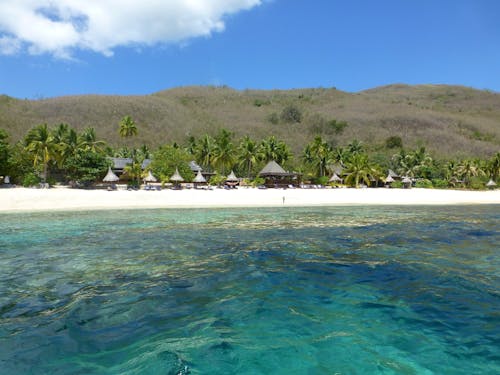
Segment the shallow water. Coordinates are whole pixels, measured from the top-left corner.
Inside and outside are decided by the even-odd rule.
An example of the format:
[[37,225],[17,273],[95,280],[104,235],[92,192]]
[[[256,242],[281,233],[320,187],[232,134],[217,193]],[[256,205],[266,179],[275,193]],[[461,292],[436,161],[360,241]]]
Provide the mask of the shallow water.
[[13,214],[0,216],[0,374],[496,374],[500,373],[500,206],[421,207],[353,207],[323,208],[163,210]]

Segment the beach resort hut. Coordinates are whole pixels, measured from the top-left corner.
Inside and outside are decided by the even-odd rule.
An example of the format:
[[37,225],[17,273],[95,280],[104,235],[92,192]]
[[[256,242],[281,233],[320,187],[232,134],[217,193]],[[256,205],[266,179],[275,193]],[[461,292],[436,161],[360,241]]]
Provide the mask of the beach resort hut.
[[176,168],[175,172],[170,178],[170,182],[171,180],[174,184],[174,188],[180,188],[180,183],[184,181],[183,177],[179,174],[178,168]]
[[390,187],[391,185],[395,180],[391,175],[390,173],[389,173],[385,180],[385,183],[387,187]]
[[103,182],[110,184],[108,188],[108,190],[114,190],[117,188],[116,187],[115,183],[119,181],[119,177],[111,170],[111,167],[109,167],[106,175],[103,179]]
[[493,181],[494,180],[490,178],[490,179],[486,185],[489,189],[493,189],[498,185]]
[[396,173],[392,170],[390,169],[388,169],[388,176],[390,176],[394,181],[399,180],[401,180],[401,177]]
[[334,173],[330,179],[329,180],[330,183],[342,183],[343,180],[336,174],[338,173]]
[[201,170],[200,168],[197,172],[197,174],[193,181],[195,188],[200,185],[204,184],[208,183],[207,182],[206,178],[202,175]]
[[151,171],[148,171],[148,173],[146,177],[143,180],[146,185],[146,189],[149,189],[148,183],[157,182],[157,178],[153,175]]
[[146,183],[153,182],[157,182],[157,178],[153,175],[151,171],[148,171],[148,173],[146,177],[144,178],[144,182]]
[[205,179],[206,181],[204,182],[208,182],[211,177],[211,176],[215,175],[215,172],[212,172],[204,171],[200,165],[198,165],[194,160],[190,162],[189,161],[189,166],[192,172],[196,174],[200,171],[202,175]]
[[268,187],[286,187],[292,184],[292,180],[297,177],[297,173],[291,173],[286,171],[277,163],[273,160],[268,163],[258,174],[265,179],[265,185]]
[[403,188],[408,189],[406,188],[411,188],[412,182],[410,178],[408,177],[403,177],[402,181],[401,181],[403,184]]
[[235,188],[237,184],[238,186],[239,180],[235,175],[233,171],[231,171],[230,175],[226,177],[226,179],[225,184],[230,187]]

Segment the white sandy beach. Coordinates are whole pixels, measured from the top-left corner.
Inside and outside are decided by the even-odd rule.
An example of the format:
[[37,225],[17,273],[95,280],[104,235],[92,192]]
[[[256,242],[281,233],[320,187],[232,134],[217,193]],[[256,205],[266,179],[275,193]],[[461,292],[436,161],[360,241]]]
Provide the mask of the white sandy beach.
[[128,191],[84,190],[63,188],[41,189],[13,188],[9,189],[0,189],[0,212],[71,210],[120,209],[145,208],[185,208],[208,207],[263,207],[363,205],[455,205],[478,204],[500,204],[500,190],[490,191],[473,191],[418,189],[323,189],[269,189],[263,190],[251,188],[202,190],[186,189],[178,191],[174,190],[150,191]]

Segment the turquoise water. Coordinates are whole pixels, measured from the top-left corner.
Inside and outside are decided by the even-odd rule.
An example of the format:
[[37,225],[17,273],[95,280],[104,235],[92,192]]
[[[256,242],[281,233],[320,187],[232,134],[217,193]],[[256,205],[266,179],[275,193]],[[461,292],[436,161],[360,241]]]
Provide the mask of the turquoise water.
[[462,206],[458,207],[349,207],[288,209],[168,210],[10,214],[0,216],[0,374],[413,374],[500,374],[500,206]]

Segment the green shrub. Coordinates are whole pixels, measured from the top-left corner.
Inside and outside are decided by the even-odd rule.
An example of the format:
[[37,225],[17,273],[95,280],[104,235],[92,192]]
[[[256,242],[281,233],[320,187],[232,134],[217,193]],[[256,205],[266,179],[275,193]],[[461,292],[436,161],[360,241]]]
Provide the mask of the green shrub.
[[302,113],[299,108],[294,105],[290,104],[283,109],[280,117],[283,122],[290,123],[300,123],[302,120]]
[[327,176],[322,176],[318,178],[317,177],[316,182],[317,184],[324,185],[324,186],[328,185],[329,181],[329,177]]
[[254,106],[260,107],[264,105],[268,105],[271,104],[269,100],[265,99],[267,100],[259,99],[255,99],[254,102]]
[[279,123],[279,117],[277,113],[274,112],[270,114],[267,119],[269,122],[275,125]]
[[255,187],[260,186],[258,185],[263,185],[265,183],[265,179],[260,177],[256,177],[251,183],[252,186]]
[[40,179],[36,174],[32,173],[28,173],[28,174],[24,176],[22,183],[23,187],[31,187],[35,186],[39,184],[41,180]]
[[402,148],[403,146],[403,142],[401,137],[397,136],[390,136],[392,137],[388,137],[385,142],[385,147],[389,149],[398,148]]
[[433,179],[432,182],[433,187],[436,188],[442,189],[443,188],[447,188],[448,186],[448,182],[446,180],[442,179]]
[[430,180],[426,179],[420,179],[416,181],[415,187],[420,188],[432,188],[433,186],[432,182]]
[[403,183],[400,181],[393,181],[395,182],[391,183],[391,187],[394,188],[403,188]]
[[469,188],[475,190],[482,190],[486,189],[486,181],[483,179],[479,177],[472,177],[469,184]]
[[223,185],[226,180],[226,176],[218,174],[214,174],[216,175],[211,176],[209,181],[209,185],[214,185],[218,186]]
[[339,135],[343,133],[343,132],[348,125],[348,123],[344,121],[338,121],[334,119],[332,120],[330,120],[329,123],[328,123],[331,128],[333,128],[335,134]]

